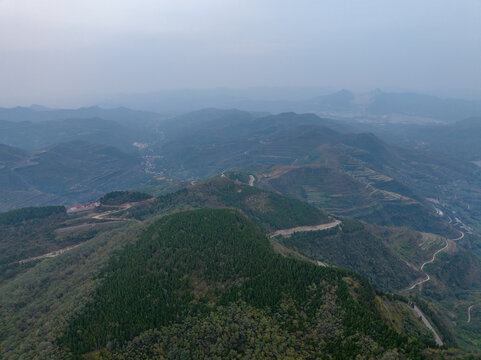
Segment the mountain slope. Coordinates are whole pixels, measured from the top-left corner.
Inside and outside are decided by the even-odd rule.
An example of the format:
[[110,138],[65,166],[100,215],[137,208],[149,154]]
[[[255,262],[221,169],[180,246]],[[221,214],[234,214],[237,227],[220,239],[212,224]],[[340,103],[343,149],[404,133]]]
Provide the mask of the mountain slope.
[[[362,214],[365,220],[384,225],[409,226],[409,222],[417,222],[416,229],[431,232],[436,228],[443,228],[442,224],[424,226],[429,222],[435,222],[434,209],[425,199],[441,197],[452,202],[461,202],[460,208],[470,206],[479,213],[481,196],[480,169],[474,164],[448,156],[441,158],[434,153],[391,146],[372,134],[342,134],[329,128],[327,121],[312,114],[301,115],[288,113],[272,116],[256,117],[236,111],[203,112],[198,122],[194,122],[195,114],[191,114],[188,123],[193,125],[178,132],[166,131],[166,137],[158,144],[162,157],[158,163],[165,175],[185,178],[199,178],[211,176],[230,170],[257,165],[301,167],[306,166],[332,169],[333,178],[328,180],[339,192],[319,191],[320,201],[333,201],[336,194],[350,192],[349,206],[357,201],[361,206],[356,205],[350,209],[343,205],[343,199],[338,199],[338,208],[350,215],[349,210]],[[352,184],[361,191],[358,200],[356,191],[349,191]],[[401,214],[398,220],[389,218],[392,212]],[[315,189],[319,187],[309,178]],[[469,196],[468,189],[476,196]],[[297,183],[305,185],[300,178]],[[174,121],[170,126],[176,127]],[[388,218],[383,217],[388,212]],[[308,192],[307,186],[303,191]],[[323,182],[322,177],[317,180]]]
[[[69,204],[94,200],[109,191],[114,189],[131,188],[147,182],[149,176],[142,171],[139,158],[123,153],[112,147],[82,142],[69,142],[55,145],[40,151],[26,152],[19,150],[3,147],[0,157],[0,212],[24,206],[59,204]],[[20,154],[16,159],[12,161],[12,153]]]
[[325,231],[309,232],[300,232],[288,237],[279,237],[275,239],[288,248],[293,249],[310,258],[332,266],[351,269],[367,277],[377,288],[386,289],[391,291],[404,289],[416,280],[422,277],[423,273],[407,263],[381,238],[376,236],[361,223],[345,218],[340,227]]
[[216,178],[210,179],[176,192],[159,197],[153,202],[129,209],[126,213],[126,217],[143,220],[149,217],[185,210],[199,208],[235,208],[242,212],[252,220],[263,230],[268,233],[281,229],[299,226],[324,224],[331,221],[330,217],[323,211],[305,202],[289,198],[234,181],[225,176],[221,176]]
[[[129,243],[136,243],[143,232],[146,237],[145,229],[160,217],[186,209],[212,207],[236,208],[256,223],[267,234],[278,229],[323,223],[332,221],[320,210],[299,200],[291,199],[231,180],[227,176],[243,179],[241,174],[228,174],[222,177],[199,183],[185,190],[132,206],[121,212],[111,208],[101,209],[92,215],[109,214],[109,221],[116,219],[118,229],[105,229],[102,234],[82,240],[81,245],[52,259],[43,259],[32,263],[30,267],[0,285],[0,321],[4,324],[0,337],[5,350],[11,357],[29,353],[32,359],[38,353],[50,358],[59,357],[54,338],[63,334],[66,322],[73,313],[81,314],[80,307],[95,296],[97,286],[104,281],[110,272],[99,278],[99,269],[106,266],[113,251]],[[344,266],[361,271],[371,278],[377,288],[395,288],[396,283],[409,282],[408,276],[418,277],[405,267],[404,259],[418,266],[438,248],[435,241],[427,248],[424,239],[411,241],[418,233],[387,228],[381,229],[366,225],[361,230],[357,223],[343,218],[342,233],[326,230],[322,232],[296,233],[291,238],[308,239],[310,235],[315,236],[317,240],[310,239],[306,244],[313,248],[325,241],[331,244],[315,258],[333,265]],[[222,320],[241,311],[247,316],[239,319],[239,323],[251,327],[252,321],[263,319],[274,326],[282,326],[266,312],[242,298],[234,304],[217,304],[223,308],[216,307],[219,311],[199,318],[196,314],[187,314],[185,320],[169,329],[162,327],[158,329],[162,334],[159,339],[156,331],[146,333],[128,343],[116,356],[122,359],[122,353],[134,355],[153,344],[164,344],[162,339],[178,338],[176,334],[189,332],[196,348],[205,345],[202,333],[190,329],[208,328],[212,323],[230,327]],[[397,329],[418,338],[429,339],[423,326],[416,318],[406,299],[400,302],[382,296],[375,301],[381,306],[383,318]],[[51,230],[58,232],[68,221],[72,225],[87,221],[84,215],[77,220],[62,218],[60,222],[51,221]],[[315,262],[290,249],[283,248],[271,239],[274,248],[285,256]],[[201,291],[204,295],[208,287],[194,272],[193,291]],[[46,238],[42,246],[58,245],[57,241]],[[183,234],[184,225],[174,226],[176,235]],[[242,285],[241,280],[228,283],[233,286]],[[180,258],[189,259],[202,257],[187,255]],[[215,301],[219,300],[220,292],[214,292]],[[205,305],[198,298],[195,307]],[[265,349],[275,346],[276,342],[265,345]],[[329,253],[331,246],[340,250]],[[282,340],[287,333],[277,333]],[[187,347],[191,345],[178,343],[178,347]],[[11,234],[15,234],[16,228],[12,224]],[[367,261],[371,272],[365,272]],[[344,257],[348,262],[335,262]],[[281,276],[288,278],[291,270]],[[128,217],[142,221],[127,221]],[[421,255],[417,257],[412,255],[420,251]],[[153,253],[163,256],[163,251]],[[329,263],[322,255],[330,257]],[[420,240],[424,247],[418,248]],[[260,333],[266,328],[257,328]],[[196,230],[204,227],[195,225]],[[273,275],[269,275],[269,280],[274,279]],[[226,236],[232,240],[236,236]],[[342,271],[328,267],[332,271]],[[305,340],[297,339],[301,344]]]
[[305,165],[303,166],[256,168],[251,169],[256,178],[256,186],[265,189],[307,201],[334,214],[353,217],[384,226],[407,226],[420,231],[439,233],[443,235],[455,232],[435,213],[434,208],[430,207],[408,188],[392,178],[372,170],[356,160],[351,161],[351,165],[346,170],[334,163]]
[[155,120],[163,117],[158,114],[150,112],[132,110],[127,108],[121,107],[111,109],[103,108],[97,106],[85,107],[77,109],[53,109],[34,106],[29,107],[0,108],[0,120],[16,122],[24,122],[26,121],[36,123],[40,122],[70,119],[85,119],[98,118],[115,121],[125,124],[129,124]]
[[[136,244],[127,247],[111,262],[93,299],[71,322],[68,331],[59,341],[75,354],[85,353],[107,345],[108,340],[121,343],[150,328],[161,328],[161,336],[153,336],[153,356],[180,351],[186,356],[195,357],[212,349],[217,337],[197,338],[196,331],[202,331],[205,316],[216,319],[232,312],[247,324],[260,317],[266,317],[265,328],[256,330],[263,334],[270,332],[280,343],[287,342],[285,347],[278,349],[280,357],[291,353],[311,359],[325,353],[338,357],[353,357],[359,354],[377,356],[389,349],[397,349],[402,352],[414,350],[408,340],[390,329],[384,322],[376,306],[374,294],[365,280],[349,272],[317,267],[312,264],[275,256],[267,240],[258,229],[241,215],[231,210],[198,210],[174,215],[164,218],[150,227]],[[259,345],[231,338],[223,340],[226,344],[213,349],[218,356],[257,353]],[[192,329],[192,321],[194,325],[193,344],[184,346],[178,336],[184,327]],[[265,338],[263,342],[267,348],[277,343]],[[237,330],[242,337],[247,328],[241,325]]]

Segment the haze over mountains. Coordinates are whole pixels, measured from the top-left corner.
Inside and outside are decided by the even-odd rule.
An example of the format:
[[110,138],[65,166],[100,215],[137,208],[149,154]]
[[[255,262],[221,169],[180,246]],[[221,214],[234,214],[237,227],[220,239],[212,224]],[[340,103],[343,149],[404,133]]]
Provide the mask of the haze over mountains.
[[102,103],[102,105],[110,107],[122,106],[165,113],[183,113],[209,107],[218,108],[233,108],[251,111],[263,111],[276,113],[283,112],[306,112],[343,117],[364,116],[399,122],[441,121],[450,122],[481,114],[481,100],[468,100],[449,98],[444,98],[412,92],[386,92],[378,89],[367,93],[355,93],[348,90],[342,90],[335,92],[313,88],[255,88],[234,90],[221,88],[214,90],[190,90],[168,91],[153,93],[120,95]]
[[478,0],[331,1],[213,0],[137,1],[3,0],[0,9],[0,359],[131,360],[239,359],[328,360],[466,360],[481,359],[481,4]]

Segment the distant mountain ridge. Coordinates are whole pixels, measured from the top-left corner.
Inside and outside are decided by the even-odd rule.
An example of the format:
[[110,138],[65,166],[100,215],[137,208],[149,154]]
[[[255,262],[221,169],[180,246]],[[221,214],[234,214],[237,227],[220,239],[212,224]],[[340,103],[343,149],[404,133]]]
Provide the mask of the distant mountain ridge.
[[234,108],[251,111],[264,111],[276,113],[283,112],[312,112],[329,116],[372,116],[378,118],[397,114],[409,118],[420,120],[424,118],[432,120],[451,122],[474,116],[481,116],[481,101],[439,97],[411,92],[385,92],[378,89],[364,94],[356,94],[346,89],[328,93],[325,89],[297,91],[303,96],[294,96],[295,92],[277,92],[272,89],[266,89],[262,91],[248,90],[217,89],[215,90],[201,90],[167,91],[154,93],[123,95],[105,102],[109,106],[125,105],[140,109],[177,114],[193,111],[202,108],[221,108],[225,109]]
[[154,141],[159,136],[154,124],[150,125],[138,123],[138,126],[128,125],[124,125],[116,121],[103,119],[98,117],[92,118],[70,118],[62,120],[47,120],[39,122],[32,122],[28,121],[16,122],[0,120],[0,143],[29,150],[37,150],[57,143],[73,141],[82,141],[117,147],[126,152],[132,152],[136,150],[134,143],[142,143]]
[[37,122],[57,120],[62,120],[74,118],[101,118],[107,120],[113,120],[123,123],[159,119],[165,117],[153,112],[132,110],[124,107],[111,108],[109,109],[96,106],[84,107],[76,109],[52,109],[43,107],[39,105],[34,105],[29,107],[0,108],[0,120],[5,120],[15,122],[29,121],[30,122]]

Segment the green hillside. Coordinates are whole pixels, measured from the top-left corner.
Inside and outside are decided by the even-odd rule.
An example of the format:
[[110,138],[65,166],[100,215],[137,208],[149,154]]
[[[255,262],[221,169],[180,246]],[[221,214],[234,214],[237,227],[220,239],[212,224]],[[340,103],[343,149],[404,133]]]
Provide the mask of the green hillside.
[[341,226],[330,230],[310,232],[300,232],[287,237],[280,236],[275,239],[285,246],[295,250],[312,259],[320,261],[329,265],[353,270],[367,277],[371,283],[380,288],[391,290],[400,290],[406,288],[413,282],[423,276],[421,272],[408,265],[382,238],[375,235],[362,224],[354,220],[344,219]]
[[[155,221],[159,221],[149,230],[158,229],[169,214],[192,208],[228,208],[220,213],[232,214],[233,209],[239,209],[235,216],[243,225],[246,220],[250,228],[255,227],[239,213],[246,215],[266,234],[276,230],[306,225],[324,224],[333,220],[317,208],[302,201],[288,198],[243,184],[239,181],[249,179],[238,174],[237,181],[222,176],[208,181],[200,182],[186,189],[150,201],[139,203],[129,208],[120,205],[116,208],[100,208],[88,215],[81,215],[77,218],[62,218],[57,221],[49,217],[27,227],[33,231],[24,235],[32,244],[36,244],[39,225],[48,227],[46,234],[56,234],[56,237],[46,237],[41,247],[35,249],[37,255],[48,251],[48,246],[64,246],[66,240],[83,244],[55,258],[32,262],[29,266],[11,274],[5,283],[0,285],[0,318],[3,328],[0,332],[0,342],[9,356],[18,356],[24,353],[31,357],[59,358],[58,347],[54,339],[65,336],[66,323],[70,323],[72,314],[82,314],[81,308],[86,304],[101,304],[104,300],[97,302],[98,291],[104,292],[101,287],[113,275],[122,273],[110,267],[120,260],[110,260],[113,252],[128,244],[136,244],[139,238],[150,246],[147,227]],[[271,325],[276,329],[286,328],[277,316],[272,320],[272,312],[266,311],[264,305],[273,308],[271,293],[278,293],[270,287],[267,293],[257,289],[253,292],[244,292],[243,283],[249,276],[244,276],[238,281],[230,279],[227,273],[226,280],[222,280],[224,275],[206,279],[198,277],[199,272],[192,267],[182,262],[187,259],[216,259],[215,255],[201,256],[185,255],[189,248],[199,249],[200,244],[194,246],[186,245],[182,251],[175,249],[176,255],[162,251],[149,251],[144,260],[139,261],[135,256],[137,250],[124,256],[124,261],[131,257],[137,267],[143,264],[154,264],[156,258],[166,256],[178,262],[182,269],[192,269],[194,278],[187,276],[180,279],[169,277],[176,284],[185,284],[188,278],[192,286],[188,291],[195,296],[180,298],[191,304],[185,308],[180,308],[181,314],[168,310],[169,314],[182,317],[174,327],[159,325],[154,327],[158,330],[143,332],[143,326],[137,325],[141,329],[133,335],[125,337],[125,347],[118,348],[119,343],[109,338],[104,345],[115,353],[115,357],[133,357],[146,349],[164,348],[178,338],[178,334],[188,332],[192,342],[188,344],[179,342],[176,348],[194,352],[204,345],[202,329],[212,329],[214,335],[216,330],[209,327],[215,324],[229,328],[225,319],[241,311],[242,318],[239,322],[241,328],[250,328],[254,321],[263,319],[269,327],[262,326],[255,331],[260,334],[269,329]],[[377,288],[400,288],[395,285],[408,281],[413,274],[400,259],[411,261],[419,267],[419,261],[426,260],[437,247],[439,240],[433,235],[422,235],[412,230],[374,227],[344,219],[341,233],[334,230],[294,234],[291,239],[310,239],[305,245],[311,248],[323,248],[322,239],[328,239],[330,246],[319,253],[317,259],[323,259],[330,265],[336,265],[334,260],[348,260],[343,263],[339,262],[337,266],[363,271],[373,282]],[[424,326],[416,318],[412,309],[407,303],[400,304],[397,299],[381,297],[375,301],[376,306],[385,322],[402,333],[418,339],[431,339]],[[313,265],[309,266],[317,271],[342,275],[355,299],[358,283],[368,287],[366,280],[339,268],[323,268]],[[77,227],[90,229],[90,221],[101,221],[90,218],[104,213],[108,214],[106,222],[117,219],[114,224],[117,229],[105,228],[101,231],[85,232]],[[284,349],[290,353],[296,354],[296,343],[304,343],[305,339],[289,335],[289,331],[277,333],[282,343],[291,344]],[[287,257],[315,262],[296,251],[294,246],[288,244],[291,248],[282,247],[278,242],[272,242],[276,251]],[[287,266],[287,273],[282,272],[278,275],[286,279],[303,273],[291,273],[293,264],[299,264],[292,259],[283,259],[276,267],[282,269]],[[171,230],[181,237],[186,226],[177,223],[173,223]],[[15,240],[18,227],[28,224],[24,221],[11,225],[11,239]],[[259,249],[251,250],[261,255],[274,252],[267,244],[267,251],[262,245]],[[242,274],[252,266],[238,262],[245,267],[241,268],[234,266],[232,271]],[[225,340],[218,349],[237,344],[234,338]],[[243,292],[243,296],[227,291],[231,286],[238,286]],[[249,331],[247,343],[256,348],[255,338]],[[226,238],[238,239],[232,226],[225,231],[234,234]],[[4,248],[10,250],[19,249],[13,241]],[[269,344],[263,343],[262,349],[270,349],[278,343],[273,342]],[[212,271],[217,271],[219,266],[225,264],[221,261],[216,261]],[[123,291],[124,285],[118,286],[115,291],[125,295]],[[112,328],[116,335],[125,334],[114,326]],[[331,263],[321,257],[326,254],[332,258]],[[279,278],[269,272],[269,280]],[[206,229],[201,225],[194,225],[197,230]],[[354,282],[347,280],[346,275],[355,278]],[[197,310],[192,313],[192,300]],[[268,242],[261,234],[261,243]],[[158,271],[157,265],[148,269]],[[201,236],[195,236],[190,240],[201,239]],[[259,259],[254,253],[251,260]],[[236,249],[236,253],[243,253],[242,249]],[[209,290],[213,282],[216,289]],[[18,255],[17,259],[24,259],[23,255]],[[139,316],[139,321],[143,322],[145,318]],[[136,249],[136,245],[132,245],[129,249]],[[448,327],[453,328],[452,323],[448,322]],[[265,267],[270,261],[263,261]],[[336,251],[330,252],[331,245]],[[181,291],[177,293],[182,295],[187,292]],[[134,219],[138,221],[129,221],[125,219]],[[161,264],[170,264],[167,260]],[[157,352],[152,357],[159,357]],[[232,174],[228,174],[232,178],[236,177]],[[156,273],[148,272],[149,276]],[[137,268],[141,273],[143,268]],[[254,297],[259,292],[259,298]],[[87,305],[86,309],[94,305]],[[215,248],[221,249],[220,245]]]
[[355,217],[382,225],[411,226],[417,230],[444,234],[450,230],[435,215],[434,208],[426,202],[426,198],[442,198],[451,203],[457,202],[464,210],[469,205],[472,211],[479,212],[480,189],[479,176],[481,170],[474,164],[448,156],[440,158],[438,154],[420,149],[405,149],[390,145],[370,133],[352,134],[341,133],[331,129],[332,122],[310,114],[285,113],[274,115],[256,117],[249,113],[233,110],[206,110],[167,121],[163,124],[165,136],[152,146],[153,151],[162,155],[157,164],[165,175],[187,179],[205,178],[235,169],[259,166],[276,166],[292,170],[280,176],[263,180],[264,173],[252,173],[259,179],[259,186],[267,185],[267,189],[310,201],[331,212]]
[[154,202],[127,210],[127,216],[133,218],[141,220],[155,215],[172,213],[176,211],[197,208],[234,208],[239,210],[255,222],[267,233],[277,230],[305,225],[316,225],[329,222],[330,218],[325,212],[305,202],[289,198],[237,182],[222,176],[208,180],[170,194],[158,197]]
[[310,165],[291,167],[275,167],[254,169],[254,174],[257,179],[256,186],[307,201],[334,214],[354,217],[372,223],[384,226],[406,226],[416,230],[443,234],[456,234],[443,219],[437,216],[433,208],[418,200],[416,195],[396,181],[371,169],[357,164],[355,170],[347,172],[335,167],[319,165]]
[[14,210],[0,214],[0,284],[6,281],[11,280],[33,267],[41,260],[41,256],[73,247],[92,238],[101,232],[106,231],[120,224],[113,222],[104,223],[85,217],[85,214],[67,215],[65,206],[50,206],[48,207],[32,207]]
[[[310,358],[329,355],[335,358],[351,358],[357,355],[379,356],[384,353],[397,351],[415,356],[424,345],[411,342],[388,327],[377,308],[375,295],[366,280],[351,272],[319,267],[309,263],[284,258],[274,254],[267,240],[255,225],[240,214],[231,210],[198,210],[165,217],[148,228],[138,242],[123,249],[111,262],[103,274],[104,279],[90,302],[72,320],[65,335],[59,337],[59,342],[74,355],[102,349],[102,355],[109,358],[111,353],[140,355],[139,351],[147,351],[147,358],[172,357],[204,358],[211,357],[235,358],[239,356],[288,356]],[[239,324],[219,338],[215,334],[215,328],[225,325],[229,329],[227,318],[239,318]],[[141,339],[123,349],[118,346],[150,329],[159,329],[142,335]],[[259,320],[259,325],[251,329],[249,325]],[[252,331],[262,337],[254,341]],[[142,350],[135,346],[144,342]],[[193,336],[184,338],[186,332]]]
[[[354,334],[344,315],[354,312],[341,293],[345,285],[354,302],[397,331],[428,344],[432,340],[410,305],[413,300],[423,311],[447,346],[456,346],[473,351],[480,349],[479,318],[481,243],[476,233],[481,227],[481,171],[476,164],[422,149],[402,149],[383,142],[372,134],[347,134],[332,130],[328,121],[311,114],[253,114],[241,111],[208,109],[160,123],[152,129],[152,142],[141,144],[144,159],[107,146],[80,142],[61,143],[35,152],[0,146],[0,211],[27,205],[69,204],[96,200],[116,189],[101,200],[104,205],[88,214],[75,217],[62,213],[28,209],[0,215],[0,344],[9,357],[59,358],[59,348],[77,353],[103,349],[103,358],[141,357],[144,350],[151,358],[232,357],[242,354],[260,356],[277,351],[278,357],[316,357],[317,347],[338,358],[331,342],[357,355],[362,347],[374,357],[410,351],[409,339],[391,341],[392,337],[368,320],[366,330],[352,317],[361,334]],[[73,138],[89,138],[88,126],[100,143],[109,130],[109,122],[93,121],[82,124],[71,121],[43,124],[53,130],[50,139],[32,130],[31,138],[49,141],[61,137],[64,130]],[[339,218],[344,223],[328,230],[296,232],[289,237],[270,238],[271,250],[264,236],[279,230],[330,223]],[[317,317],[308,302],[328,304],[331,294],[336,308],[322,313],[334,335],[326,338],[322,329],[313,331]],[[208,226],[172,213],[204,208],[219,210],[205,212]],[[125,125],[108,139],[117,146],[132,146],[133,138]],[[311,271],[323,279],[312,298],[305,294],[314,276]],[[220,238],[235,239],[240,247],[227,249],[217,242]],[[354,271],[367,278],[379,296],[358,295],[357,291],[373,294],[365,279],[349,272]],[[434,253],[458,236],[461,229],[466,235],[432,258]],[[407,292],[406,287],[429,274],[429,280]],[[446,358],[451,353],[429,349],[430,357]],[[223,339],[219,328],[228,330],[234,336]],[[67,251],[51,259],[43,257],[55,251]],[[404,299],[384,293],[380,291],[399,291]],[[218,223],[206,214],[223,214]],[[224,348],[234,348],[237,353],[225,354]],[[250,253],[241,245],[249,243],[253,246]],[[472,305],[472,321],[468,322],[468,309]],[[148,198],[144,192],[158,197],[133,204]],[[233,265],[234,252],[242,257]],[[316,267],[317,261],[327,264],[327,268]],[[203,239],[210,245],[204,248],[198,242]],[[113,251],[128,247],[112,258]],[[213,237],[217,234],[233,233],[229,236]],[[273,255],[273,250],[290,259]],[[318,340],[323,346],[311,345]]]

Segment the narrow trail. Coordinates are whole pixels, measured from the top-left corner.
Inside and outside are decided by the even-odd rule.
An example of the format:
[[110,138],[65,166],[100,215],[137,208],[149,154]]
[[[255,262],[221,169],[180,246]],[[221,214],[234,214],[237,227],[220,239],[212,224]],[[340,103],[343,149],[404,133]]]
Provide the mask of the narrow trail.
[[285,237],[288,237],[297,232],[303,232],[316,231],[329,229],[337,226],[341,224],[341,223],[340,219],[330,223],[311,226],[301,226],[288,229],[278,230],[270,234],[269,235],[270,238],[275,237],[281,235]]
[[[446,245],[442,248],[436,251],[433,255],[431,259],[425,262],[421,265],[420,270],[424,271],[425,264],[426,265],[435,261],[437,255],[442,252],[446,250],[449,246],[449,243],[447,239],[446,241]],[[431,278],[429,274],[425,272],[424,272],[426,276],[425,278],[418,280],[411,285],[411,286],[406,289],[408,290],[412,290],[417,286],[422,284],[430,280]],[[457,230],[462,234],[457,238],[453,239],[449,239],[452,241],[458,241],[464,238],[465,235],[463,231]]]
[[60,255],[81,245],[83,244],[81,243],[79,244],[78,244],[61,249],[38,256],[25,259],[18,261],[19,264],[22,264],[37,260],[43,259],[46,258],[52,258]]
[[471,312],[472,308],[476,306],[477,305],[479,304],[474,304],[468,307],[468,316],[467,323],[470,323],[471,321]]

